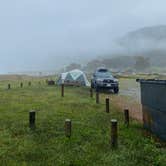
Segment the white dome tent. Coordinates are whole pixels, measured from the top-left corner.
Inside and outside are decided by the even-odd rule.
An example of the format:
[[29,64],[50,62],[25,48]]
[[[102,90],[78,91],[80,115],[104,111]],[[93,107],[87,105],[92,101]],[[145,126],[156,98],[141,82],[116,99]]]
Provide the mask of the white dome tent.
[[79,85],[86,86],[90,86],[90,84],[85,74],[80,70],[76,69],[68,72],[62,73],[61,74],[57,82],[58,85],[61,85],[63,81],[65,84],[74,85]]

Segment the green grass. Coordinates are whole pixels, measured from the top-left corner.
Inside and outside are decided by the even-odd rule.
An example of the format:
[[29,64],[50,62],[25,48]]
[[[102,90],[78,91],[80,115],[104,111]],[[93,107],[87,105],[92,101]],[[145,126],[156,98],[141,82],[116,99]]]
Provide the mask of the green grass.
[[[30,87],[26,86],[21,89],[18,85],[17,81],[12,82],[15,86],[10,90],[5,89],[8,82],[0,82],[0,165],[14,165],[41,166],[52,165],[59,166],[64,165],[69,166],[111,166],[161,166],[166,164],[166,149],[159,143],[154,141],[153,137],[145,137],[142,125],[132,119],[130,127],[126,128],[123,123],[123,114],[121,114],[114,104],[111,104],[111,113],[107,115],[104,111],[105,107],[104,100],[106,96],[102,94],[101,99],[101,103],[97,105],[94,99],[89,98],[89,91],[87,88],[71,87],[65,88],[65,96],[63,99],[60,94],[60,87],[50,87],[43,84],[39,86],[37,82]],[[111,149],[109,142],[110,142],[110,119],[115,118],[118,120],[119,145],[118,149]],[[29,128],[28,122],[29,110],[33,110],[31,109],[37,110],[36,121],[36,129],[32,131]],[[68,118],[72,120],[72,136],[70,139],[65,137],[64,132],[64,121]]]

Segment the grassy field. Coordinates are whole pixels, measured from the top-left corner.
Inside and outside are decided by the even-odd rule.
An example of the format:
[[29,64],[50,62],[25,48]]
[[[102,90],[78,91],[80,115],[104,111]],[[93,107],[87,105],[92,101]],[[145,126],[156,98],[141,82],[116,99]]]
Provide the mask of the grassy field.
[[[123,115],[114,103],[111,103],[111,113],[105,113],[105,106],[104,102],[106,95],[102,94],[100,104],[96,104],[94,97],[93,99],[89,97],[89,89],[77,87],[69,87],[65,88],[65,96],[63,99],[60,94],[60,87],[50,87],[45,85],[44,81],[40,80],[42,85],[37,84],[39,80],[33,80],[31,87],[27,87],[27,82],[23,81],[26,85],[22,88],[19,87],[19,81],[15,80],[16,81],[10,81],[12,88],[7,91],[7,85],[9,81],[1,81],[0,84],[0,159],[0,165],[11,166],[9,165],[38,166],[38,165],[43,166],[50,165],[59,166],[63,165],[68,166],[111,166],[165,166],[166,162],[166,149],[160,142],[155,142],[153,136],[146,136],[146,132],[142,129],[142,125],[132,119],[129,129],[124,124]],[[116,118],[118,122],[119,144],[118,149],[111,149],[110,144],[110,119]],[[28,122],[29,110],[37,110],[36,125],[36,129],[32,131],[29,128]],[[66,118],[72,119],[72,136],[70,139],[65,137],[64,132],[64,122]],[[115,95],[111,95],[110,98],[113,99]]]

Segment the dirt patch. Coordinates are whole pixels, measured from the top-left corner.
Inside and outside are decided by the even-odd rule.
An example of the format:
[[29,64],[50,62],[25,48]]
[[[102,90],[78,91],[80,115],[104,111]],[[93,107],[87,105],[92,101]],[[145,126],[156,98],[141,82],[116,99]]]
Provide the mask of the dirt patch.
[[140,84],[135,81],[137,80],[133,79],[120,79],[120,89],[119,94],[123,96],[127,96],[130,97],[136,101],[139,101],[140,103]]
[[123,111],[125,108],[129,109],[130,116],[134,119],[135,119],[142,123],[143,122],[142,115],[142,108],[141,103],[134,101],[130,97],[122,96],[113,96],[111,100],[112,100],[112,102],[116,104],[120,109],[121,110]]
[[126,108],[129,109],[130,116],[135,119],[141,122],[141,124],[143,120],[142,117],[142,107],[140,98],[140,87],[139,83],[137,83],[135,79],[120,79],[120,90],[119,95],[114,95],[112,96],[112,100],[122,111]]

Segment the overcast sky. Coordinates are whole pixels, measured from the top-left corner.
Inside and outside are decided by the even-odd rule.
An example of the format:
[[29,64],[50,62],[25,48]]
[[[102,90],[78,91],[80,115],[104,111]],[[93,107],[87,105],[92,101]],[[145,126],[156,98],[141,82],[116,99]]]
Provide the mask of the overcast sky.
[[124,35],[128,32],[146,26],[150,26],[162,24],[166,24],[166,12],[165,8],[166,4],[166,0],[0,0],[0,69],[0,73],[33,70],[46,70],[53,69],[60,66],[64,56],[64,64],[69,60],[77,60],[81,57],[86,57],[104,54],[108,54],[112,49],[112,43],[115,39]]

